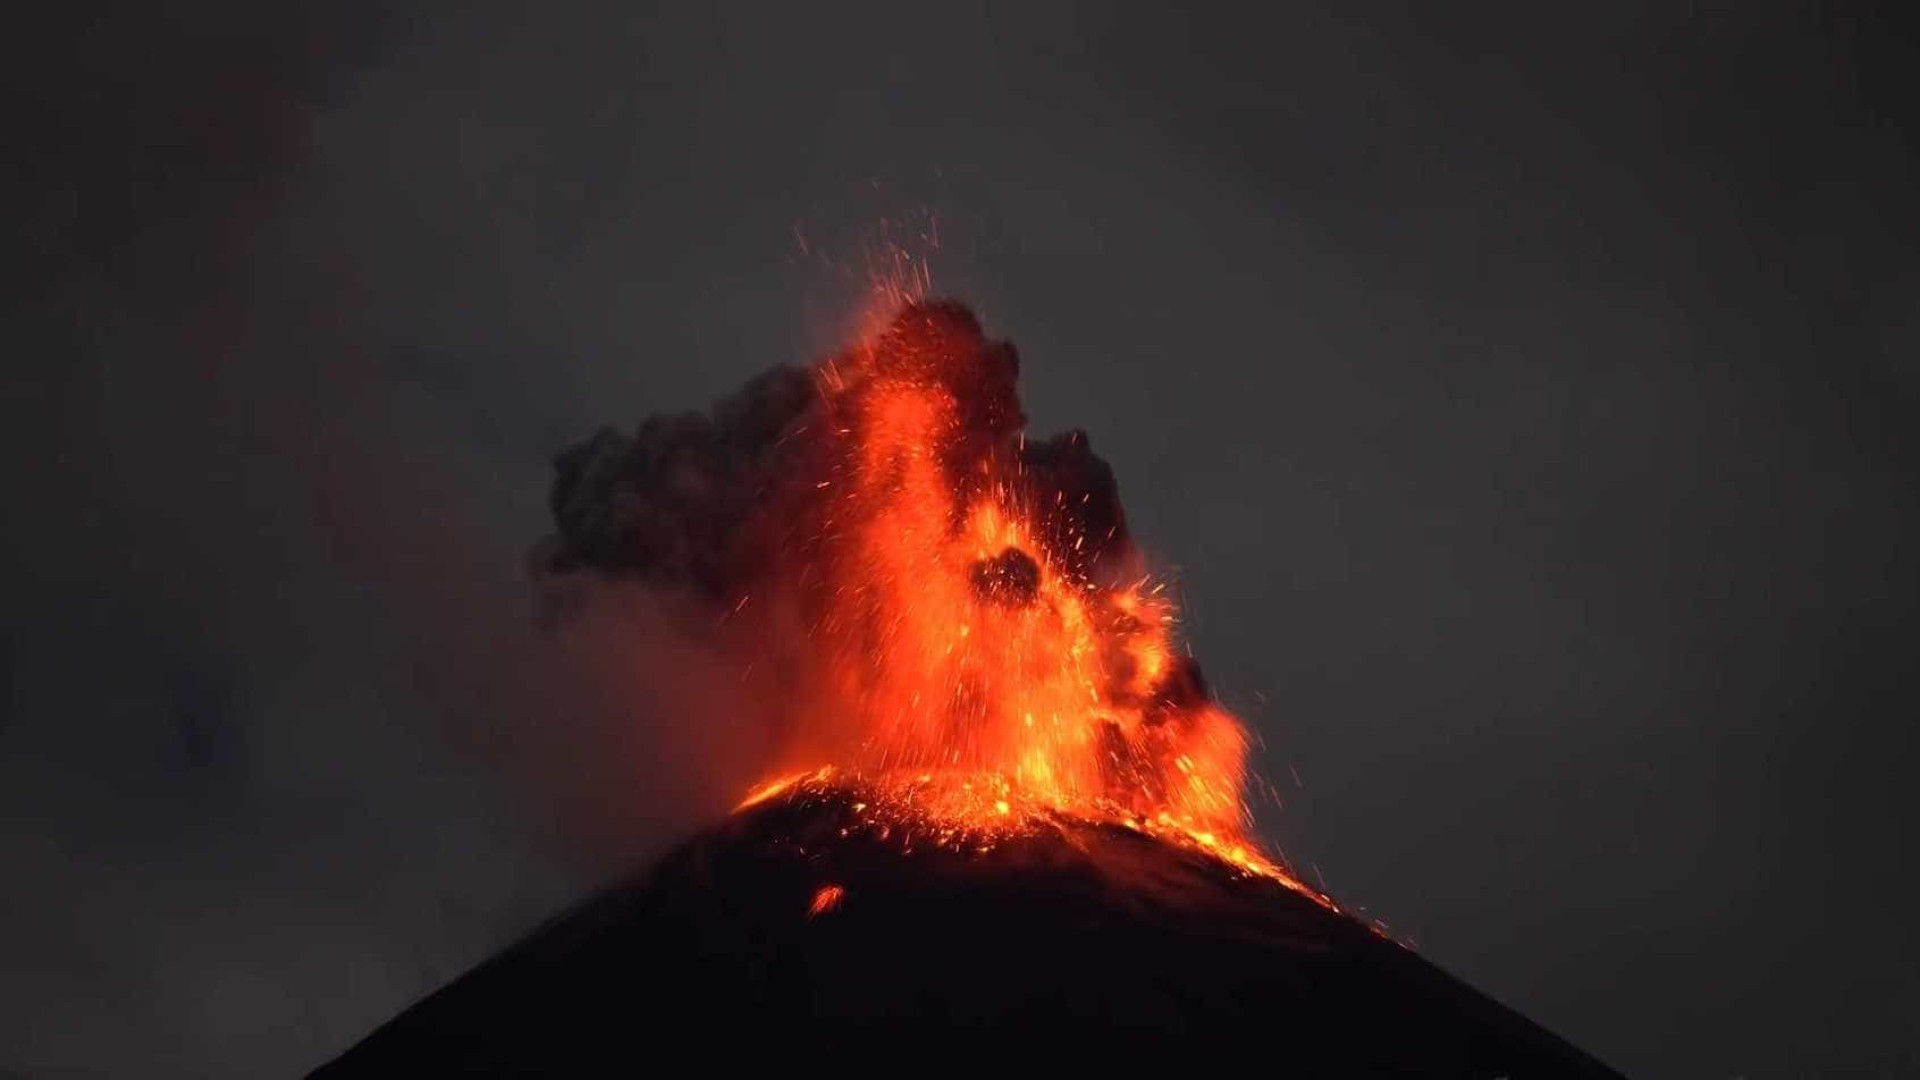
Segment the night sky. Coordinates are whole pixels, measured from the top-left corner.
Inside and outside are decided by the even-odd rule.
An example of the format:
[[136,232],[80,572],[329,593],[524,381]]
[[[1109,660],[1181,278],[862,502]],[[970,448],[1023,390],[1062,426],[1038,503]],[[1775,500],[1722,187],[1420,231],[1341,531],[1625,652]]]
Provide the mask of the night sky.
[[933,282],[1020,346],[1035,431],[1081,426],[1117,472],[1137,538],[1179,582],[1195,654],[1267,744],[1262,767],[1286,802],[1261,824],[1302,871],[1439,963],[1635,1077],[1920,1076],[1920,874],[1909,861],[1919,704],[1920,131],[1912,105],[1920,37],[1862,4],[1347,5],[1213,9],[929,6],[470,4],[435,19],[359,2],[269,7],[243,3],[43,9],[4,43],[6,525],[0,591],[0,1076],[295,1076],[575,898],[689,832],[737,789],[707,730],[727,717],[643,680],[594,689],[625,723],[596,719],[539,664],[525,553],[542,533],[551,454],[599,425],[704,405],[770,364],[807,360],[835,343],[867,290],[865,251],[937,219]]

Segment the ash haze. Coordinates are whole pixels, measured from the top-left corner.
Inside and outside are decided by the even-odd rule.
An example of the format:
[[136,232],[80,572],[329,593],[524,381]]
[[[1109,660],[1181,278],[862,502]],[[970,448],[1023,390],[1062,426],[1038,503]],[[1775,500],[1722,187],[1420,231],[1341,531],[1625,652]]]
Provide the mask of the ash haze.
[[0,631],[0,1071],[25,1077],[295,1075],[722,805],[753,754],[704,723],[729,704],[715,688],[651,675],[702,669],[614,605],[556,655],[535,629],[524,552],[544,531],[550,455],[600,425],[709,404],[758,371],[836,346],[865,297],[881,223],[939,222],[933,283],[1022,350],[1022,396],[1037,432],[1083,427],[1115,469],[1136,538],[1179,578],[1189,638],[1221,695],[1255,726],[1285,806],[1263,824],[1293,860],[1446,967],[1635,1077],[1901,1076],[1920,1071],[1920,883],[1906,856],[1915,806],[1915,423],[1920,420],[1920,220],[1915,31],[1901,5],[1623,4],[1584,14],[1556,5],[1290,5],[1179,14],[1164,7],[470,4],[444,15],[348,3],[54,6],[5,37],[7,526]]

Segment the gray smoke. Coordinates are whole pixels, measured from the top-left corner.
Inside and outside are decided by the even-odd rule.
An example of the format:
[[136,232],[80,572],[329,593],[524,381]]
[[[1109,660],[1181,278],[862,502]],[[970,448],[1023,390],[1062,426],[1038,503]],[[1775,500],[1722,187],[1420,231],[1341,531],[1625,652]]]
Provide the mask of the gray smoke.
[[[862,367],[847,354],[836,354],[809,368],[775,366],[704,412],[649,416],[630,434],[606,427],[558,454],[548,500],[555,530],[534,549],[531,562],[549,605],[567,603],[567,582],[585,571],[608,578],[631,577],[726,602],[810,545],[830,497],[816,481],[833,473],[845,445],[828,420],[829,399],[858,395]],[[1043,543],[1051,562],[1079,575],[1106,576],[1137,568],[1139,559],[1128,534],[1112,470],[1077,429],[1046,440],[1024,439],[1025,419],[1015,389],[1020,359],[1011,344],[987,339],[971,310],[952,302],[932,302],[905,306],[873,348],[873,374],[949,382],[962,411],[948,466],[957,491],[977,482],[977,462],[993,455],[1017,459],[1022,499],[1045,508]],[[998,580],[1018,580],[1021,568],[1012,565],[984,570]],[[830,394],[819,387],[823,377],[841,382]]]

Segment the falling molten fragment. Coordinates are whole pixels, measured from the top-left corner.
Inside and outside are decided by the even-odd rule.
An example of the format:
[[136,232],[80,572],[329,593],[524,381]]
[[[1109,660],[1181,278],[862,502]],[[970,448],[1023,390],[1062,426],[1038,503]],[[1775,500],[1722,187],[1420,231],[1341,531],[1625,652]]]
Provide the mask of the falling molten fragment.
[[833,910],[838,906],[844,895],[844,888],[838,885],[829,884],[822,886],[817,890],[808,906],[808,914],[810,918],[820,916]]
[[1239,722],[1211,699],[1196,664],[1176,647],[1174,606],[1148,574],[1127,530],[1111,472],[1080,432],[1030,441],[1015,387],[1020,361],[1012,345],[987,339],[971,312],[953,303],[912,303],[866,340],[809,368],[769,371],[710,414],[649,419],[631,439],[610,430],[562,455],[551,501],[558,530],[539,550],[538,569],[552,583],[583,570],[632,575],[691,591],[728,616],[754,656],[777,656],[792,725],[781,756],[796,770],[828,765],[876,786],[877,813],[920,821],[925,835],[998,836],[1052,814],[1116,823],[1210,851],[1245,870],[1293,880],[1251,841],[1245,801],[1247,737]]

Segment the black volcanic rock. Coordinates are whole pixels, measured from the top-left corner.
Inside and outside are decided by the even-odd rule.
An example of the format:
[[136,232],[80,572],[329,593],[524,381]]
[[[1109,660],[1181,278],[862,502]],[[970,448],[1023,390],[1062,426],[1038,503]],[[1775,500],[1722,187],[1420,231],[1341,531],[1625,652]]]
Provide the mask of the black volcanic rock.
[[862,825],[852,794],[776,800],[742,813],[672,854],[643,876],[590,901],[412,1007],[312,1075],[318,1080],[397,1076],[634,1076],[757,1063],[861,1073],[974,1065],[1019,1072],[1044,1061],[1084,1070],[1165,1061],[1253,1068],[1257,1075],[1319,1077],[1614,1077],[1605,1066],[1368,928],[1276,883],[1239,874],[1211,858],[1118,827],[1066,822],[984,846]]

